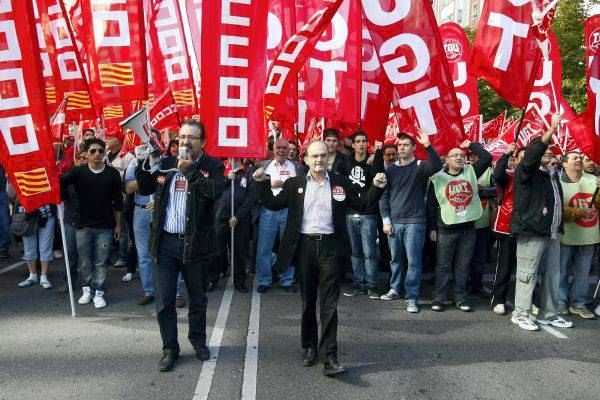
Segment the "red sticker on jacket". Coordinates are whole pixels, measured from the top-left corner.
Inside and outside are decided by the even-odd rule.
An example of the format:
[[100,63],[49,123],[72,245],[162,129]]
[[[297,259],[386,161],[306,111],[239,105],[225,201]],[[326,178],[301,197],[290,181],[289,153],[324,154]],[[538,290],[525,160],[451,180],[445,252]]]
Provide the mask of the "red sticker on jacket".
[[457,214],[465,212],[468,205],[472,202],[473,196],[473,186],[467,181],[462,179],[458,180],[452,181],[447,185],[445,193],[446,197],[451,205],[455,207],[455,211]]
[[[569,207],[588,208],[590,202],[592,198],[592,194],[579,192],[574,195],[569,201]],[[573,221],[580,226],[587,228],[595,226],[598,222],[598,212],[595,208],[592,216],[586,217],[577,218]]]

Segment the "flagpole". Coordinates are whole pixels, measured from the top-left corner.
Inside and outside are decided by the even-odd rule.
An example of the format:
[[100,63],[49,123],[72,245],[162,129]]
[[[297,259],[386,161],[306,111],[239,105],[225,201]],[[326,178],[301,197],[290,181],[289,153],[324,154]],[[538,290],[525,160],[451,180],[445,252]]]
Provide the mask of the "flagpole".
[[526,111],[527,107],[526,107],[522,109],[522,112],[520,117],[519,122],[515,136],[514,143],[516,144],[518,141],[519,136],[522,125]]
[[64,203],[61,202],[57,207],[61,233],[62,243],[63,245],[65,265],[67,277],[67,281],[69,292],[71,311],[72,317],[76,317],[74,298],[73,291],[71,274],[69,260],[69,256],[68,247],[66,241],[65,229],[64,220]]
[[[230,227],[230,255],[231,275],[231,279],[235,284],[234,259],[235,261],[234,252],[234,235],[235,227]],[[234,203],[235,177],[231,182],[231,214],[230,221],[234,216]],[[230,161],[231,171],[235,173],[234,158],[231,158]]]

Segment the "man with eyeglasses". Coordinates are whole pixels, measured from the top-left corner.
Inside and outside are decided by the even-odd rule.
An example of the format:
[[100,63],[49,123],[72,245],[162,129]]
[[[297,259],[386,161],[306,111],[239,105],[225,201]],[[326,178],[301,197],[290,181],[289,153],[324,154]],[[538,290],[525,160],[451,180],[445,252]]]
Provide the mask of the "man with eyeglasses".
[[[431,241],[437,241],[437,262],[435,274],[435,282],[434,297],[431,309],[435,311],[442,311],[450,284],[452,274],[454,275],[453,292],[454,302],[458,309],[465,312],[472,311],[471,307],[468,303],[466,287],[471,259],[473,254],[476,239],[475,222],[481,217],[483,210],[477,189],[478,181],[492,163],[492,155],[480,144],[466,140],[457,148],[451,149],[448,154],[446,167],[431,177],[428,197],[429,236]],[[466,164],[466,150],[473,152],[477,157],[477,161],[472,164]]]
[[105,142],[94,137],[83,142],[83,149],[87,154],[87,165],[76,166],[61,178],[61,187],[63,194],[63,199],[67,197],[67,189],[70,185],[74,186],[79,208],[79,217],[75,224],[77,249],[80,265],[80,278],[83,292],[78,301],[79,304],[88,304],[93,300],[94,305],[97,309],[106,307],[104,296],[106,289],[105,285],[108,269],[107,262],[109,260],[113,237],[117,241],[121,234],[120,218],[123,205],[123,199],[121,191],[121,179],[118,171],[104,163],[105,151]]
[[189,296],[189,339],[199,360],[204,361],[210,359],[210,352],[206,345],[206,322],[208,271],[216,253],[215,234],[215,202],[222,194],[224,187],[224,166],[220,160],[205,154],[206,134],[203,124],[189,119],[182,124],[179,134],[179,156],[141,162],[135,172],[139,195],[155,194],[153,220],[149,243],[150,254],[155,262],[154,274],[157,318],[163,343],[163,355],[159,362],[159,370],[163,372],[172,370],[180,352],[177,330],[176,295],[178,274],[182,273]]

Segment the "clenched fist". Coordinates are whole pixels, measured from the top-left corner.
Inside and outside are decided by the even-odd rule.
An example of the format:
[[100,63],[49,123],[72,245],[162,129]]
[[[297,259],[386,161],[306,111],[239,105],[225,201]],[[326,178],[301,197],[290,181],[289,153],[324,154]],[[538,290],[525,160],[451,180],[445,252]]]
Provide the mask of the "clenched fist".
[[374,178],[373,180],[373,184],[378,187],[381,188],[385,188],[385,187],[387,183],[387,179],[385,173],[377,173]]
[[264,168],[260,167],[262,168],[258,168],[253,174],[253,179],[257,182],[259,182],[267,180],[268,178],[265,172]]

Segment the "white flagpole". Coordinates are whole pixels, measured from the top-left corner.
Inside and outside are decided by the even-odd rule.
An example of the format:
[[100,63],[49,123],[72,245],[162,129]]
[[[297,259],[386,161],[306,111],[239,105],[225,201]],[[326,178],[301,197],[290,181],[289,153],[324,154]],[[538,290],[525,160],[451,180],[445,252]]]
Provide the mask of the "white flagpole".
[[64,220],[64,203],[61,202],[58,206],[58,215],[60,224],[62,241],[63,245],[65,265],[66,269],[70,301],[72,317],[76,317],[76,313],[75,308],[73,291],[71,275],[69,262],[68,249],[66,241],[65,229]]
[[[231,233],[230,231],[231,239],[230,251],[231,253],[230,255],[231,273],[232,280],[235,284],[234,260],[235,260],[234,253],[234,234],[235,228],[230,227]],[[231,182],[231,218],[235,217],[234,216],[234,191],[235,177]],[[235,173],[234,158],[231,158],[230,161],[231,170]]]

